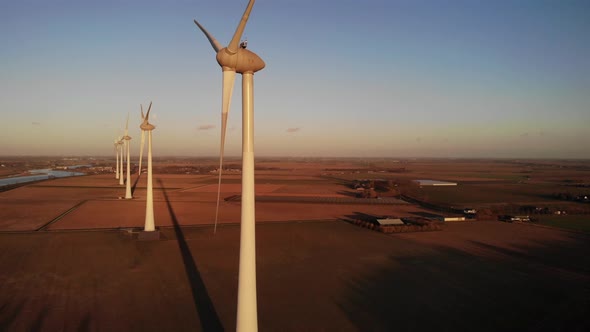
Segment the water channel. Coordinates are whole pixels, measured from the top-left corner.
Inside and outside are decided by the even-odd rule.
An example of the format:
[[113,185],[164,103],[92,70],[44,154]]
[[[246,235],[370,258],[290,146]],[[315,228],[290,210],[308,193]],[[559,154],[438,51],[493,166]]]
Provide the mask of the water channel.
[[[0,187],[8,185],[44,180],[55,178],[59,178],[85,175],[85,173],[69,171],[46,169],[29,170],[28,172],[32,175],[21,176],[17,176],[5,178],[0,179]],[[86,165],[69,166],[68,169],[74,169],[79,167],[88,166]]]

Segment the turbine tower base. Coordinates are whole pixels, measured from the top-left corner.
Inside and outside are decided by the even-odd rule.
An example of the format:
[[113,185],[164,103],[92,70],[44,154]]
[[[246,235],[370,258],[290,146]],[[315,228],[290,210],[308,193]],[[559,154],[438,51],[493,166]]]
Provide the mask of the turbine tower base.
[[160,239],[160,232],[159,230],[151,231],[143,231],[143,230],[138,233],[138,240],[143,241],[156,241]]

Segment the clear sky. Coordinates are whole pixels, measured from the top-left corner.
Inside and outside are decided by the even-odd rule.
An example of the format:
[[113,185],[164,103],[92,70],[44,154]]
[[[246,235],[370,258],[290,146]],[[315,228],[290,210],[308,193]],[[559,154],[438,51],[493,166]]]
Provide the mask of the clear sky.
[[[245,31],[249,49],[265,60],[266,68],[255,75],[255,149],[257,156],[460,157],[561,158],[590,158],[590,1],[558,0],[257,0]],[[122,134],[129,111],[133,155],[139,153],[139,105],[153,101],[154,155],[216,156],[218,148],[221,99],[221,72],[210,44],[192,21],[197,18],[224,46],[229,42],[246,5],[247,0],[1,0],[0,5],[0,155],[114,155],[112,141]],[[227,154],[239,156],[241,144],[241,81],[238,75],[230,113]]]

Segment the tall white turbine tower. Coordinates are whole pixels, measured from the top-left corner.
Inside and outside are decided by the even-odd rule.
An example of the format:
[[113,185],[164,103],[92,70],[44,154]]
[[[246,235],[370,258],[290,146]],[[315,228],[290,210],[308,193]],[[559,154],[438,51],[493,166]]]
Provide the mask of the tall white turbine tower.
[[246,49],[245,43],[240,44],[240,40],[255,1],[250,0],[232,39],[227,47],[223,48],[215,38],[209,33],[195,20],[196,24],[207,37],[216,53],[217,62],[222,68],[223,75],[222,98],[222,121],[218,197],[217,207],[219,202],[221,174],[227,119],[236,72],[242,74],[242,182],[239,275],[237,315],[237,331],[257,331],[256,259],[255,248],[255,211],[253,117],[253,74],[265,67],[264,61],[254,53]]
[[120,154],[119,164],[120,162],[119,169],[119,173],[120,171],[119,178],[119,185],[124,185],[124,175],[123,173],[124,169],[123,165],[124,155],[124,150],[123,148],[124,142],[123,138],[120,138],[118,142],[119,146]]
[[130,172],[130,142],[131,138],[128,134],[128,129],[129,115],[128,113],[127,120],[125,130],[125,134],[123,138],[125,140],[126,154],[127,167],[126,174],[126,190],[125,199],[132,199],[131,187]]
[[114,144],[114,148],[116,156],[116,166],[115,179],[119,179],[119,146],[118,141],[119,140],[115,139]]
[[146,213],[144,231],[149,232],[155,231],[154,211],[153,204],[153,183],[152,176],[153,178],[152,169],[152,132],[156,127],[148,122],[150,110],[151,110],[152,103],[150,101],[150,105],[141,125],[140,126],[142,133],[147,132],[148,136],[148,153],[147,186],[146,209]]
[[[144,148],[145,140],[145,130],[142,129],[141,132],[140,150],[139,157],[139,166],[138,175],[141,175],[142,167],[142,161]],[[142,123],[146,123],[146,118],[143,112],[143,108],[141,104],[140,105],[140,109],[141,113]],[[151,107],[151,102],[150,105]],[[141,129],[141,124],[140,127]]]

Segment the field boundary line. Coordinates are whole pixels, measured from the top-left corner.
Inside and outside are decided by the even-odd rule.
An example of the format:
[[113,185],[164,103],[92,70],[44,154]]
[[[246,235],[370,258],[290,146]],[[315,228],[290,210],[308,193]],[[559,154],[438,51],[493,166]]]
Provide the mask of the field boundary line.
[[35,230],[36,231],[46,231],[48,227],[55,223],[68,214],[79,208],[82,205],[88,201],[89,200],[84,200],[79,202],[75,205],[61,214],[54,218],[44,225]]

